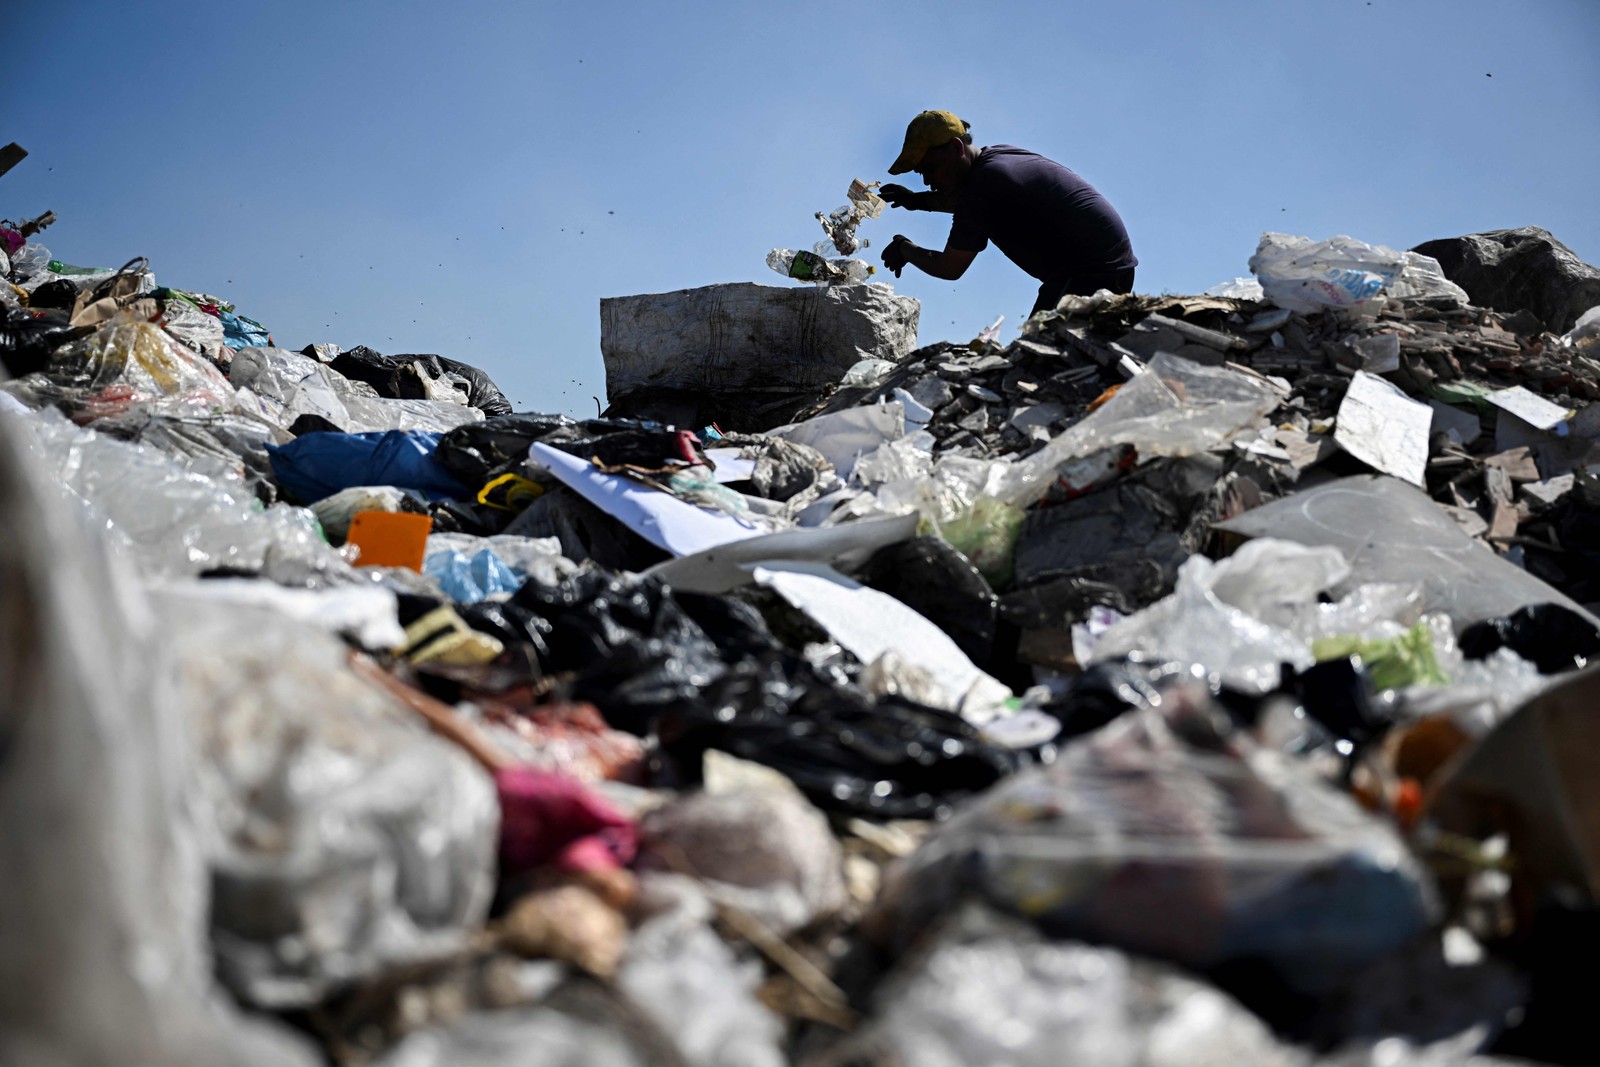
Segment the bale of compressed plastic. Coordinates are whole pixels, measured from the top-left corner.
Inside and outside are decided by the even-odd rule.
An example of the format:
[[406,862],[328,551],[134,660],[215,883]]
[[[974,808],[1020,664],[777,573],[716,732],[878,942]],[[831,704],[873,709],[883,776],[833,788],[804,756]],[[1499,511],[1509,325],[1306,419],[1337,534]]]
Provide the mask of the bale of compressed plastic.
[[897,361],[915,348],[920,302],[897,294],[887,284],[784,288],[745,283],[729,283],[664,293],[605,298],[601,300],[601,347],[606,367],[608,400],[614,406],[642,393],[718,394],[730,397],[811,393],[835,382],[854,364],[865,357]]

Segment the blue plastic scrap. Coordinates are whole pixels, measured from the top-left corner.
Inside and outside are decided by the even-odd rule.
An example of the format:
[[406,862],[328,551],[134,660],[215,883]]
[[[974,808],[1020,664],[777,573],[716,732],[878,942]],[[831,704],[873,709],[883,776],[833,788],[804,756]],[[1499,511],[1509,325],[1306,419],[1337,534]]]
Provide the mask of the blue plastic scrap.
[[470,490],[459,482],[436,458],[435,453],[442,434],[437,432],[395,430],[351,434],[330,432],[305,434],[282,446],[266,446],[277,484],[298,502],[309,505],[342,490],[362,486],[390,486],[418,491],[431,500],[470,497]]
[[474,604],[492,595],[514,593],[524,584],[527,576],[505,564],[490,548],[483,548],[470,555],[453,548],[429,553],[424,562],[423,573],[435,579],[446,594],[459,604]]

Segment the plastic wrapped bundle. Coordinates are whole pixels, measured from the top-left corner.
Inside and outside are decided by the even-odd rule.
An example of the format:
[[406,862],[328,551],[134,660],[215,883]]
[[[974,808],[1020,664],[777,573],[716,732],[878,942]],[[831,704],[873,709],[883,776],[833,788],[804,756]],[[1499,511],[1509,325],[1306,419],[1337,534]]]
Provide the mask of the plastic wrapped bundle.
[[916,853],[883,897],[893,929],[905,938],[948,911],[967,893],[976,893],[1004,910],[1030,919],[1051,935],[1088,939],[1201,969],[1245,958],[1265,962],[1290,986],[1311,994],[1331,988],[1427,929],[1436,905],[1430,883],[1395,833],[1303,768],[1234,734],[1225,713],[1191,690],[1174,689],[1156,706],[1133,710],[1084,740],[1068,746],[1053,766],[1016,775],[953,819]]

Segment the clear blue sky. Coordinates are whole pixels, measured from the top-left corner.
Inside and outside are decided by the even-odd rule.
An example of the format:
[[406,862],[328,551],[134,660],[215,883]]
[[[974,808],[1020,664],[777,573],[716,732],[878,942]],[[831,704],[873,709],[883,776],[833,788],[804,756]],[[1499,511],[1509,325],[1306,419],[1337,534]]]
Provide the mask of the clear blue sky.
[[[1600,260],[1600,2],[1587,0],[1103,0],[1099,3],[699,3],[174,2],[6,0],[6,65],[0,79],[0,142],[18,140],[32,155],[0,181],[0,216],[61,215],[43,239],[61,259],[107,267],[147,254],[161,283],[225,295],[289,348],[315,341],[449,355],[489,371],[519,408],[587,413],[604,393],[599,298],[744,280],[788,285],[763,264],[772,246],[807,247],[823,236],[812,213],[841,205],[850,178],[884,179],[908,120],[922,108],[949,108],[972,123],[976,143],[1014,143],[1067,163],[1097,185],[1124,215],[1140,260],[1139,291],[1195,292],[1241,274],[1264,229],[1408,247],[1429,239],[1530,224],[1545,226],[1592,264]],[[954,284],[907,271],[895,288],[923,300],[921,341],[966,340],[1001,313],[1012,338],[1036,286],[992,247]],[[892,211],[861,229],[879,252],[896,231],[942,248],[948,217]]]

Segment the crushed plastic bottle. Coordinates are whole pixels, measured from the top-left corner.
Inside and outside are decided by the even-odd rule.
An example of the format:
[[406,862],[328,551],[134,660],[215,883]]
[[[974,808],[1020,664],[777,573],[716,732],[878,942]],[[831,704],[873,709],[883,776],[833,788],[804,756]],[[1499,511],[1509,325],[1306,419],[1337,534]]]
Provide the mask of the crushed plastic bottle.
[[857,284],[867,281],[876,268],[862,260],[843,258],[829,259],[812,251],[778,248],[772,250],[767,257],[767,265],[779,274],[820,285],[845,284]]

